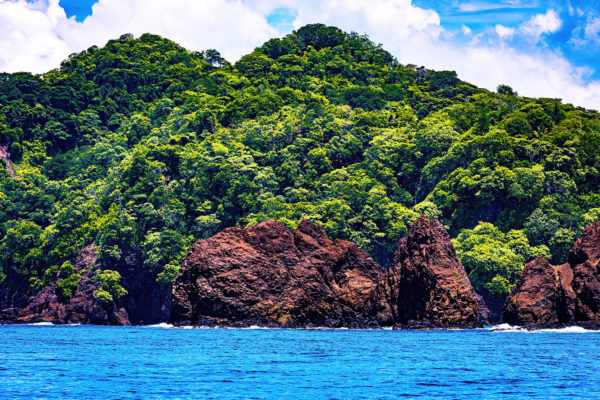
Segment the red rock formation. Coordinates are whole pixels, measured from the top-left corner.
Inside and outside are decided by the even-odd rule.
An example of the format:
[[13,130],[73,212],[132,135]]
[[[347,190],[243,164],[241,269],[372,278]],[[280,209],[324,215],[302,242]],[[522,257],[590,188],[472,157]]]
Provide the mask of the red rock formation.
[[569,254],[568,262],[560,266],[553,266],[543,257],[537,258],[526,265],[518,282],[505,304],[503,318],[505,323],[533,328],[579,325],[587,327],[600,327],[600,221],[587,227],[572,248]]
[[29,299],[28,305],[18,312],[15,322],[24,323],[49,322],[58,324],[77,323],[105,325],[129,325],[127,313],[123,308],[117,308],[114,303],[104,303],[94,297],[94,293],[100,286],[100,282],[95,281],[91,275],[90,266],[96,264],[96,246],[91,245],[86,247],[76,260],[73,266],[75,271],[83,275],[79,281],[79,287],[71,298],[66,303],[60,300],[55,284],[44,288],[41,292]]
[[364,252],[349,242],[329,239],[322,228],[305,220],[293,234],[278,221],[267,221],[250,228],[229,228],[211,238],[197,242],[186,258],[173,287],[171,322],[181,324],[220,325],[246,326],[251,324],[296,327],[300,326],[363,327],[396,325],[400,327],[476,327],[481,325],[477,319],[477,302],[464,270],[457,258],[447,233],[439,222],[421,218],[410,227],[408,238],[400,241],[394,267],[387,273]]
[[410,226],[407,238],[400,240],[394,259],[393,265],[388,274],[386,285],[394,319],[398,326],[410,328],[435,328],[450,327],[469,328],[480,327],[477,299],[463,266],[459,261],[449,236],[439,221],[428,219],[422,216]]
[[572,313],[575,296],[571,286],[573,276],[571,268],[568,264],[558,267],[553,266],[543,257],[537,257],[526,265],[513,291],[506,301],[504,308],[504,321],[512,325],[553,327],[568,323],[573,319]]
[[245,326],[255,324],[273,326],[297,327],[301,326],[360,327],[376,326],[381,323],[391,324],[389,310],[385,301],[378,301],[374,296],[377,285],[386,272],[364,252],[351,243],[340,240],[331,241],[322,228],[306,220],[292,233],[280,222],[270,220],[249,228],[229,228],[208,239],[198,241],[188,254],[173,287],[171,323],[187,324]]

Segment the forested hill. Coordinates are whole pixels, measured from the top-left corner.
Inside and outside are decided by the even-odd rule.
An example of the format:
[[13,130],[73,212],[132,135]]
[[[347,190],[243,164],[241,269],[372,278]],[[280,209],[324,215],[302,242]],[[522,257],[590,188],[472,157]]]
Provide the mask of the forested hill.
[[596,112],[563,104],[559,100],[523,98],[502,84],[495,94],[459,80],[454,72],[404,65],[366,37],[321,25],[308,25],[281,39],[272,39],[232,65],[216,51],[190,52],[166,39],[148,33],[135,40],[130,34],[67,58],[58,69],[36,77],[26,73],[0,74],[0,287],[26,296],[55,281],[66,301],[78,285],[80,274],[71,264],[86,246],[96,246],[98,257],[92,271],[103,283],[99,297],[111,299],[127,295],[119,283],[122,275],[141,274],[167,286],[174,279],[183,258],[193,242],[233,225],[250,225],[273,217],[294,228],[303,217],[323,225],[330,236],[354,241],[386,266],[398,241],[419,214],[438,218],[449,228],[462,261],[476,288],[505,294],[515,282],[526,260],[543,253],[559,263],[583,227],[600,216],[600,116]]

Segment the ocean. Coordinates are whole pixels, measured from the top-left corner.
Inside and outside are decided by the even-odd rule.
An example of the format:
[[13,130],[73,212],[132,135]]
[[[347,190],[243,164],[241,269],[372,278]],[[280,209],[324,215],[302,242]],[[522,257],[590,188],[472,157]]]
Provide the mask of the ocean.
[[579,328],[526,332],[508,327],[467,330],[414,331],[366,330],[204,329],[175,329],[165,323],[155,326],[133,327],[14,325],[0,325],[0,398],[7,399],[58,398],[63,399],[394,399],[402,398],[493,399],[600,399],[600,331],[589,331]]

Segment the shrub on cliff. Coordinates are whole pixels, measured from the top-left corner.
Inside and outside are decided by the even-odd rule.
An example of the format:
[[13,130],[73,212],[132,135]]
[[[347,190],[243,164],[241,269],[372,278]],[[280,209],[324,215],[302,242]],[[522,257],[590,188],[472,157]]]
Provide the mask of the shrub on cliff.
[[79,281],[81,278],[81,274],[75,273],[72,265],[69,261],[65,261],[60,268],[60,278],[56,284],[56,291],[60,301],[63,302],[67,302],[73,295],[79,286]]
[[121,276],[118,271],[109,270],[105,270],[97,275],[96,279],[101,282],[101,287],[94,292],[94,297],[104,302],[110,302],[118,300],[121,297],[127,294],[127,292],[120,284],[121,280]]

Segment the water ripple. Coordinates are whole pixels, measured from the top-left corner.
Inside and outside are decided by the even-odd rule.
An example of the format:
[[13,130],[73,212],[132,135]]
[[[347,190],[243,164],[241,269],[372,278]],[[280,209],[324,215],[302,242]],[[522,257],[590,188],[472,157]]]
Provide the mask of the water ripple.
[[471,398],[534,399],[575,398],[600,399],[600,333],[578,329],[542,330],[533,335],[513,327],[496,327],[489,330],[442,331],[227,329],[182,329],[161,324],[147,327],[41,326],[0,326],[0,384],[3,399],[47,398],[86,399],[120,398],[127,399],[149,398],[260,399],[282,398],[295,399],[351,399],[444,398],[466,399]]

